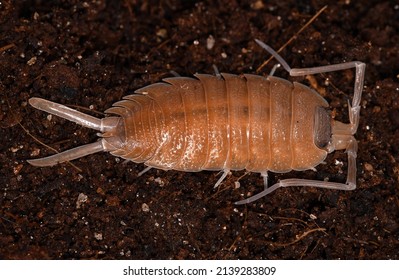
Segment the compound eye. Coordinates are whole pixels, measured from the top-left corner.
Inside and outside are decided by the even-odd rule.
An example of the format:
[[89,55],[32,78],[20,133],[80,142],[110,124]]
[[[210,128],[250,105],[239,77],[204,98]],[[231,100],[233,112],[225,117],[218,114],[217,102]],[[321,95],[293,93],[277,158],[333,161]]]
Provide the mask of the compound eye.
[[327,145],[330,143],[331,139],[331,115],[329,111],[324,107],[318,106],[315,110],[314,131],[314,142],[317,147],[321,149],[326,149]]

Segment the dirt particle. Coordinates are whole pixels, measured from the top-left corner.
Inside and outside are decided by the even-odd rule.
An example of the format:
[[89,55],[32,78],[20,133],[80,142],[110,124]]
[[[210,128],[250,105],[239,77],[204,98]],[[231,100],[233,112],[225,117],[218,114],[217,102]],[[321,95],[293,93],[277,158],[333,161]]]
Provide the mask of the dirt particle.
[[379,113],[381,111],[381,107],[379,106],[374,106],[373,109],[373,113]]
[[19,164],[13,168],[13,171],[14,175],[18,175],[22,168],[23,168],[23,164]]
[[159,184],[159,186],[163,187],[165,184],[165,182],[159,177],[158,177],[154,179],[155,182]]
[[167,38],[168,34],[167,30],[168,29],[162,28],[160,29],[156,32],[156,34],[157,36],[163,39]]
[[107,205],[110,206],[119,206],[120,204],[120,199],[116,196],[108,196],[106,200]]
[[78,196],[76,203],[76,208],[79,209],[80,209],[82,204],[87,202],[88,198],[88,196],[83,193],[80,193]]
[[94,233],[94,238],[99,241],[103,240],[103,236],[102,233]]
[[34,56],[32,58],[27,61],[27,65],[31,66],[35,64],[37,60],[37,58],[38,57]]
[[210,50],[215,46],[215,38],[211,35],[209,35],[207,39],[206,47],[209,51]]
[[150,210],[149,206],[147,205],[149,204],[143,203],[141,208],[143,212],[149,212]]
[[365,170],[370,172],[374,170],[373,166],[372,165],[368,163],[364,163],[364,166]]
[[259,0],[251,4],[251,8],[255,10],[259,10],[264,8],[265,6],[263,2],[264,1]]

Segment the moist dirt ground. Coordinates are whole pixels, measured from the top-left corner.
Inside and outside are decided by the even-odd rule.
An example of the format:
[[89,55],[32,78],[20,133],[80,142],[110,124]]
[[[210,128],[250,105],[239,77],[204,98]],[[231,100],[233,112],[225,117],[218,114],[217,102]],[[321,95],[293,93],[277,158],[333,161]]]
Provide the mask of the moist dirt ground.
[[[75,1],[7,0],[0,3],[0,259],[398,259],[399,255],[399,43],[399,4],[394,1],[230,1],[143,1],[135,0],[113,1]],[[216,65],[220,72],[267,75],[276,62],[272,61],[262,68],[257,69],[270,56],[254,42],[255,37],[278,49],[294,38],[280,53],[292,67],[311,67],[357,60],[367,63],[359,129],[356,134],[359,147],[357,162],[357,189],[353,191],[340,191],[303,187],[281,189],[251,204],[236,206],[234,202],[263,190],[263,182],[258,173],[247,174],[243,171],[233,172],[217,190],[213,186],[221,174],[213,172],[188,173],[153,169],[138,177],[144,165],[125,161],[105,153],[98,153],[72,162],[44,168],[30,166],[25,160],[55,154],[47,145],[59,151],[96,141],[96,132],[32,108],[27,102],[30,97],[40,97],[67,105],[98,117],[103,117],[103,111],[134,90],[171,76],[171,70],[188,77],[196,73],[214,74],[212,65]],[[318,91],[327,100],[336,119],[348,122],[348,102],[353,96],[354,70],[292,78],[281,68],[274,75],[310,86]],[[339,151],[331,154],[313,171],[269,175],[270,184],[285,178],[301,178],[345,182],[347,163],[346,153]],[[296,33],[325,5],[329,5],[301,34]]]

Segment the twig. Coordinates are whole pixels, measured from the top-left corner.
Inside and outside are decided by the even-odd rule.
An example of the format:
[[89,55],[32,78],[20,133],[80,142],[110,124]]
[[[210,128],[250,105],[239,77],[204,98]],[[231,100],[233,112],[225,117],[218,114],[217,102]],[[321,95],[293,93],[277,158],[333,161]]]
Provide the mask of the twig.
[[14,47],[15,47],[15,44],[13,43],[6,45],[2,47],[0,47],[0,52],[2,52]]
[[294,244],[298,242],[305,237],[311,233],[319,231],[321,231],[325,233],[326,229],[327,228],[317,228],[306,231],[299,236],[293,241],[288,243],[274,243],[271,245],[281,247],[288,246]]
[[[323,7],[308,21],[308,22],[286,42],[283,46],[278,49],[277,53],[279,53],[288,45],[294,40],[296,39],[298,35],[302,32],[319,16],[328,6],[327,5]],[[256,72],[259,73],[273,58],[273,56],[270,56],[263,64],[256,69]]]

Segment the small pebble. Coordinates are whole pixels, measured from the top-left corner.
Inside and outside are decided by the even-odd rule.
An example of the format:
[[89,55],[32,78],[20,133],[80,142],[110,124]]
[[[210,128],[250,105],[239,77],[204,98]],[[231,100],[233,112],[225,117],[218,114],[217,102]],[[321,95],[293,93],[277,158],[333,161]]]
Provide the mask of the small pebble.
[[142,206],[142,211],[145,212],[149,212],[150,210],[149,206],[147,205],[149,204],[143,203]]
[[162,28],[160,29],[156,32],[156,34],[157,36],[164,39],[168,36],[168,33],[166,29]]
[[209,35],[207,39],[207,43],[206,46],[208,50],[210,50],[214,47],[215,43],[215,40],[213,36],[211,35]]
[[76,208],[78,209],[80,208],[82,204],[86,202],[88,198],[88,196],[83,193],[80,193],[78,196],[76,203]]
[[365,169],[370,172],[371,171],[375,170],[374,169],[372,165],[368,163],[365,163],[364,166]]
[[27,63],[27,65],[31,66],[35,64],[37,60],[37,57],[35,56],[31,58]]
[[94,233],[94,235],[95,239],[101,241],[99,240],[103,240],[103,236],[102,233]]
[[265,6],[263,2],[264,1],[259,0],[255,2],[250,5],[253,10],[259,10],[264,8]]

